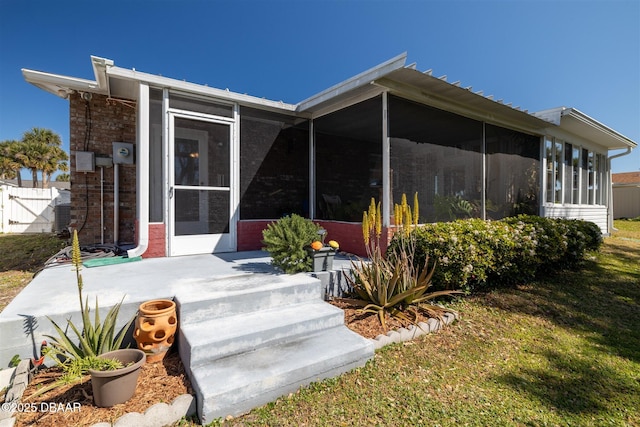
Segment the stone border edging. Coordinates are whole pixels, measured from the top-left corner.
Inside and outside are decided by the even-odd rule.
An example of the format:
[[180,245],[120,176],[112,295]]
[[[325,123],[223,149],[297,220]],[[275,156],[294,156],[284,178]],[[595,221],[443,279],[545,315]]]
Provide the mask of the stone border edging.
[[[196,401],[193,395],[189,394],[184,394],[175,398],[170,404],[164,403],[157,403],[148,408],[143,414],[136,412],[127,413],[116,420],[113,424],[108,422],[102,422],[94,424],[90,427],[159,427],[172,424],[184,417],[190,417],[196,413]],[[28,359],[23,359],[16,368],[10,381],[5,397],[5,403],[10,404],[19,404],[30,379],[30,373],[31,361]],[[14,427],[16,420],[14,416],[15,410],[8,411],[0,410],[0,427]]]
[[188,394],[184,394],[175,398],[171,404],[161,403],[154,404],[146,410],[143,414],[136,412],[131,412],[124,415],[117,419],[114,423],[104,422],[94,424],[90,427],[159,427],[172,424],[178,421],[182,418],[194,415],[196,411],[196,401],[193,395]]
[[442,316],[442,320],[431,318],[426,322],[421,322],[417,325],[411,325],[407,328],[400,328],[397,330],[391,331],[384,335],[380,334],[374,339],[369,339],[373,342],[375,351],[389,344],[393,343],[409,341],[426,334],[437,331],[450,324],[454,321],[459,319],[458,313],[448,312]]

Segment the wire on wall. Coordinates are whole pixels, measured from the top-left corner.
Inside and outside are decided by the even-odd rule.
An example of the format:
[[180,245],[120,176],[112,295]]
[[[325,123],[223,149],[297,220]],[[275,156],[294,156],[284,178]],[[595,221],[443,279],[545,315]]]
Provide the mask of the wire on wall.
[[[83,93],[82,97],[85,101],[85,130],[84,147],[84,151],[89,151],[89,147],[91,135],[92,122],[90,101],[90,97],[85,97]],[[78,231],[78,233],[82,231],[86,224],[89,211],[89,199],[88,178],[86,173],[84,174],[85,194],[85,212],[82,224]]]

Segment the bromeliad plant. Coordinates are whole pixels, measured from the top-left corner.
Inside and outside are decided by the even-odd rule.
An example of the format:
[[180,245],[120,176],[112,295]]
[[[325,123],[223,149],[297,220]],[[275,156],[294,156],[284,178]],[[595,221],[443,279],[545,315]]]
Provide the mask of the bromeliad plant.
[[355,298],[344,298],[343,300],[361,307],[363,312],[376,313],[382,325],[386,330],[386,319],[387,314],[404,322],[416,324],[420,310],[430,317],[441,317],[443,313],[450,310],[428,303],[438,297],[460,293],[459,291],[448,291],[428,292],[435,269],[435,265],[430,268],[428,256],[421,268],[415,266],[413,260],[416,242],[416,236],[411,230],[418,225],[419,212],[417,192],[414,197],[414,206],[412,211],[403,193],[401,205],[395,205],[394,214],[396,229],[394,238],[399,240],[396,250],[385,255],[381,252],[380,243],[382,224],[380,203],[376,204],[373,198],[368,210],[363,215],[363,237],[369,261],[359,259],[358,262],[352,261],[352,276],[345,275],[355,294]]
[[[67,322],[67,329],[63,331],[56,322],[49,318],[59,336],[55,337],[48,335],[51,344],[47,349],[47,355],[51,356],[57,361],[71,359],[83,359],[89,357],[94,357],[107,352],[119,349],[121,346],[126,333],[135,318],[134,315],[116,336],[115,331],[116,323],[124,297],[121,301],[109,310],[103,322],[100,317],[97,296],[95,304],[94,323],[91,322],[90,309],[88,302],[88,296],[83,302],[83,279],[80,273],[82,262],[79,242],[76,229],[74,230],[72,248],[72,262],[76,276],[82,323],[82,331],[68,318]],[[73,331],[75,338],[67,333],[69,327]]]

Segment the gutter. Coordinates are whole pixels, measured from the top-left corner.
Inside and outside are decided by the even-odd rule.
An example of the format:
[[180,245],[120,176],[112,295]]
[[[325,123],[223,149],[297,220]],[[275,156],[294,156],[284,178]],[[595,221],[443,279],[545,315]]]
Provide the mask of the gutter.
[[632,148],[627,146],[626,151],[608,157],[608,177],[609,185],[608,192],[609,196],[608,205],[608,229],[611,231],[619,231],[614,227],[613,220],[613,187],[611,167],[611,160],[617,158],[625,156],[631,153]]

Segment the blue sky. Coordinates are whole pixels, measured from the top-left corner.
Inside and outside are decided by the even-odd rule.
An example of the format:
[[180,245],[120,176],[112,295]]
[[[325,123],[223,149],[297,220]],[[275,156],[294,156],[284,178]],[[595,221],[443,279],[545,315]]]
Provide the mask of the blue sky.
[[[434,74],[495,96],[529,111],[565,106],[574,107],[628,137],[640,143],[640,2],[636,0],[438,1],[226,1],[112,0],[103,2],[0,0],[0,140],[18,139],[32,127],[45,127],[59,133],[67,150],[69,138],[68,103],[25,82],[21,74],[22,67],[93,80],[90,54],[111,59],[119,66],[271,99],[295,103],[405,51],[420,70],[434,69]],[[613,161],[613,172],[640,171],[640,147],[630,155]]]

